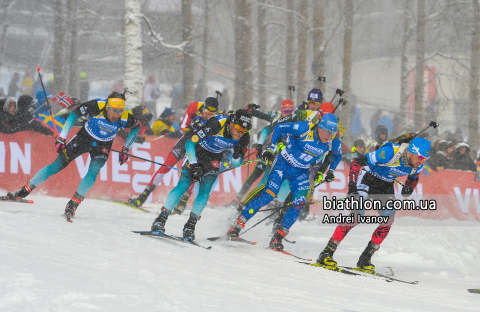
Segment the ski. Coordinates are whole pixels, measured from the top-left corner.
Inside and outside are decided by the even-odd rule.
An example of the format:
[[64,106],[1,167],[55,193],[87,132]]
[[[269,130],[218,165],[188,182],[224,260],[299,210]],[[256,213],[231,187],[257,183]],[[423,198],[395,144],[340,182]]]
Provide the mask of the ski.
[[298,263],[300,263],[316,267],[319,267],[330,271],[337,272],[349,275],[360,276],[360,274],[354,272],[348,271],[338,267],[335,268],[326,266],[316,263],[302,262],[298,261]]
[[345,270],[354,271],[355,271],[355,273],[359,272],[358,273],[363,276],[374,276],[389,280],[390,281],[395,281],[403,283],[410,284],[415,285],[413,284],[418,284],[418,281],[406,281],[398,279],[379,273],[372,271],[364,271],[358,268],[348,267],[341,266],[339,267]]
[[300,257],[285,251],[281,250],[274,249],[270,248],[266,248],[266,249],[282,253],[283,254],[291,256],[301,260],[308,261],[312,261],[312,259],[308,259]]
[[471,293],[480,293],[480,289],[466,289]]
[[0,196],[0,201],[12,202],[23,203],[28,203],[33,204],[34,202],[33,200],[29,200],[21,198],[22,199],[7,199],[6,196]]
[[239,237],[223,236],[219,237],[212,237],[206,238],[211,241],[216,241],[221,240],[239,242],[244,243],[252,245],[256,245],[258,243],[256,242],[249,241]]
[[137,233],[141,235],[156,237],[160,237],[177,241],[190,244],[199,247],[209,250],[213,247],[210,246],[207,247],[199,244],[194,241],[189,241],[182,238],[176,236],[163,233],[163,234],[157,231],[136,231],[132,230],[132,232]]
[[150,213],[151,212],[140,207],[137,207],[132,205],[127,202],[124,201],[111,199],[102,197],[94,196],[92,197],[95,199],[97,199],[102,200],[119,204],[132,208],[133,208],[146,213]]

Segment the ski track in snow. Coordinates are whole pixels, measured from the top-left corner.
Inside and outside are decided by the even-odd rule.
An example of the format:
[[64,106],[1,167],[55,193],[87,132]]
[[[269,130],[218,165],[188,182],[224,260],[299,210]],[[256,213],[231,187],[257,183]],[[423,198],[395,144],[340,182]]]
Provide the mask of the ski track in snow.
[[[148,230],[160,209],[160,204],[150,204],[152,213],[148,214],[121,205],[87,198],[79,207],[73,222],[69,223],[61,216],[68,199],[33,195],[34,204],[0,202],[0,311],[345,311],[479,311],[479,295],[468,293],[467,288],[480,288],[480,224],[475,222],[460,222],[455,220],[429,221],[410,217],[397,219],[388,237],[372,260],[381,274],[389,272],[388,266],[392,267],[396,278],[411,281],[418,280],[420,284],[412,285],[395,282],[390,283],[372,278],[349,276],[297,263],[295,258],[264,249],[269,243],[271,226],[259,225],[247,233],[244,238],[259,242],[258,247],[232,242],[209,242],[206,237],[224,235],[229,225],[228,217],[235,212],[222,209],[205,209],[196,229],[197,243],[214,248],[208,250],[161,238],[139,236],[130,230]],[[334,226],[321,224],[316,220],[311,222],[297,222],[292,228],[288,238],[298,243],[294,244],[285,243],[285,250],[302,257],[316,259],[333,233]],[[370,239],[375,225],[359,225],[349,233],[334,255],[338,263],[347,266],[355,266],[358,258]],[[167,233],[180,236],[190,210],[183,214],[170,216],[166,226]],[[266,215],[260,213],[247,224],[247,229]]]

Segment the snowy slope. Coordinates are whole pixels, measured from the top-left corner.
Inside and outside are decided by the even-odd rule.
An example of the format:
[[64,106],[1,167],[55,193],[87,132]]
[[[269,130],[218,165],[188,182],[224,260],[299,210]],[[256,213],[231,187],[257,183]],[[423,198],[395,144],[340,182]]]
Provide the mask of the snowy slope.
[[[208,242],[207,237],[220,235],[227,230],[230,211],[206,208],[197,226],[197,242],[214,247],[209,251],[191,245],[137,235],[130,230],[148,230],[160,207],[152,204],[152,213],[148,214],[117,204],[88,199],[82,203],[72,224],[66,222],[61,215],[68,199],[36,195],[28,197],[36,204],[0,203],[0,311],[462,311],[479,311],[480,295],[468,293],[466,288],[480,288],[480,223],[450,220],[441,222],[426,221],[415,218],[401,218],[397,220],[388,238],[372,259],[380,273],[388,272],[387,266],[391,266],[397,278],[420,281],[417,285],[387,282],[370,278],[348,276],[296,263],[294,258],[256,246],[227,242]],[[294,244],[285,243],[285,249],[300,256],[315,259],[333,232],[334,227],[314,221],[295,224],[287,238],[298,242]],[[374,229],[374,225],[360,225],[350,232],[335,254],[335,259],[342,265],[355,266],[358,257],[368,242]],[[245,234],[245,238],[258,241],[264,247],[268,245],[270,228],[262,224]],[[167,224],[167,232],[180,235],[188,214],[180,216],[171,216]],[[246,225],[250,226],[265,215],[260,213]]]

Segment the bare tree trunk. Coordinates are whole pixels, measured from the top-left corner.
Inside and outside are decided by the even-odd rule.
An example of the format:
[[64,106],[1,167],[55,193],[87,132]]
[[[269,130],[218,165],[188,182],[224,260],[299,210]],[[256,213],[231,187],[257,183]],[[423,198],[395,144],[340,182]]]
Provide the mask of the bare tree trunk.
[[306,71],[307,55],[308,33],[308,27],[307,23],[308,19],[308,12],[309,0],[303,0],[298,3],[298,12],[306,19],[302,20],[298,19],[299,20],[298,27],[298,48],[297,83],[298,87],[297,92],[297,103],[301,103],[305,97],[307,92]]
[[78,34],[78,18],[77,20],[78,12],[77,13],[78,5],[78,0],[68,0],[68,9],[69,19],[71,38],[71,43],[69,65],[70,66],[68,84],[68,95],[74,97],[79,97],[79,71]]
[[133,94],[128,95],[127,105],[132,108],[142,103],[143,79],[142,56],[141,25],[141,21],[140,17],[141,13],[140,4],[140,0],[125,0],[125,69],[125,73],[124,86],[128,88]]
[[[287,86],[294,85],[294,72],[295,68],[294,66],[295,58],[293,46],[294,42],[295,34],[295,28],[294,24],[295,16],[294,14],[289,12],[285,18],[286,24],[286,50],[285,54],[286,58],[286,74],[285,74]],[[294,11],[294,0],[287,0],[287,10]],[[286,94],[287,94],[286,98],[290,98],[290,93],[287,87],[286,89]],[[301,104],[300,102],[296,104]],[[290,99],[293,101],[294,99]]]
[[3,15],[2,19],[3,23],[2,32],[2,37],[0,45],[0,68],[2,67],[4,60],[6,44],[7,34],[9,26],[9,21],[8,16],[9,16],[8,12],[11,5],[15,0],[6,1],[4,0],[2,5]]
[[425,15],[425,0],[418,0],[418,5],[416,33],[416,55],[415,78],[415,110],[414,123],[415,129],[421,129],[423,122],[423,98],[424,82],[423,75],[424,77],[425,55],[425,22],[426,24]]
[[[479,136],[478,132],[479,116],[479,99],[480,95],[479,84],[480,56],[480,6],[477,0],[473,0],[474,24],[473,22],[471,49],[470,79],[469,90],[469,141],[472,151],[477,152],[479,147]],[[477,157],[475,153],[473,157]]]
[[391,138],[400,135],[401,126],[407,124],[408,112],[408,106],[407,108],[408,100],[408,58],[407,53],[408,43],[410,36],[408,21],[408,9],[411,1],[405,1],[404,12],[404,26],[402,46],[401,57],[401,73],[400,98],[400,112],[394,116],[394,134],[390,134]]
[[184,108],[186,108],[188,104],[194,101],[194,60],[191,55],[193,52],[192,27],[192,0],[182,0],[182,10],[183,32],[183,41],[188,42],[185,48],[185,52],[183,60],[183,92]]
[[[321,76],[325,76],[325,37],[324,32],[325,26],[325,22],[323,14],[324,9],[323,8],[324,0],[313,0],[313,23],[314,27],[313,38],[313,42],[315,69],[315,79]],[[325,86],[322,84],[320,88],[323,94],[325,92]]]
[[[265,6],[259,4],[258,8],[257,26],[258,36],[257,40],[258,44],[258,53],[257,57],[258,69],[258,77],[259,93],[258,91],[259,102],[258,104],[262,106],[264,110],[269,109],[266,107],[267,101],[266,78],[266,61],[267,45],[266,28],[265,24],[266,10]],[[266,0],[258,0],[260,4],[264,4]]]
[[[351,92],[351,82],[352,60],[352,53],[353,21],[354,16],[353,13],[354,0],[346,0],[344,9],[345,17],[344,49],[343,56],[343,79],[342,83],[343,89],[347,94]],[[345,105],[342,110],[342,122],[344,125],[346,131],[345,132],[344,142],[349,145],[351,138],[351,122],[353,115],[353,111],[351,105]]]
[[209,19],[208,4],[208,0],[205,0],[205,14],[203,38],[203,65],[201,78],[198,83],[197,89],[201,92],[198,92],[199,99],[194,99],[198,101],[202,100],[202,101],[206,98],[207,92],[206,80],[207,78],[207,67],[208,57],[207,59],[208,51],[208,29]]
[[65,71],[65,52],[64,48],[65,44],[65,5],[63,0],[56,0],[54,4],[54,40],[55,42],[53,71],[54,73],[54,90],[50,91],[56,93],[60,91],[65,90],[66,86]]
[[235,15],[236,13],[235,25],[235,85],[234,108],[243,108],[253,99],[252,75],[250,70],[252,57],[251,41],[251,4],[246,0],[237,0],[235,3]]

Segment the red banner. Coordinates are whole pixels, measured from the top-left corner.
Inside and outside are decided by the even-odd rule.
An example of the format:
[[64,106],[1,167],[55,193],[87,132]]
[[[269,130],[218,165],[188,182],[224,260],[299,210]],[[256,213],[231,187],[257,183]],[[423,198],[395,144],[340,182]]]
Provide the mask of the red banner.
[[[452,218],[459,220],[473,220],[480,221],[480,200],[479,195],[480,183],[474,182],[475,173],[462,171],[445,170],[438,172],[433,171],[427,176],[421,175],[419,184],[411,198],[417,200],[435,200],[437,210],[399,210],[396,216],[415,216],[430,219],[440,220]],[[54,138],[31,131],[27,131],[10,135],[0,134],[0,189],[8,191],[17,190],[45,166],[53,162],[57,156],[54,150]],[[112,152],[107,163],[102,169],[93,188],[88,192],[87,197],[99,196],[125,200],[142,192],[159,165],[132,158],[125,164],[120,166],[117,152]],[[34,193],[41,192],[49,196],[70,198],[75,193],[81,180],[88,171],[89,155],[85,154],[78,158],[62,171],[35,189]],[[254,169],[255,163],[221,174],[209,200],[209,206],[220,206],[231,201],[240,189],[249,172]],[[322,200],[323,196],[341,198],[346,198],[349,166],[342,161],[335,172],[336,179],[332,183],[319,185],[314,193],[314,200]],[[133,155],[162,163],[175,143],[176,139],[161,138],[148,143],[134,145],[131,151]],[[178,182],[181,172],[172,169],[165,177],[153,193],[152,202],[162,204],[168,194]],[[118,136],[114,141],[113,148],[119,150],[125,142]],[[311,213],[324,214],[321,204],[311,208]],[[397,198],[401,199],[401,186],[396,183]],[[73,128],[69,137],[70,139],[79,129]],[[175,166],[180,170],[182,164]],[[339,212],[329,211],[334,214]]]

